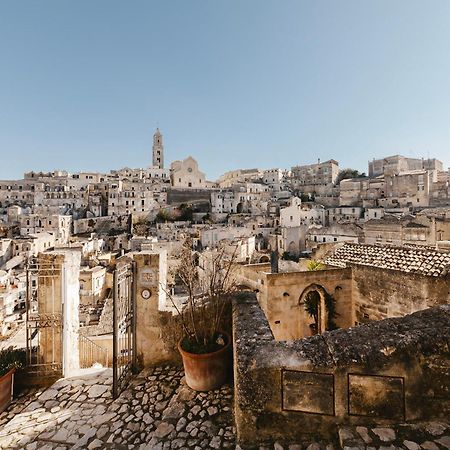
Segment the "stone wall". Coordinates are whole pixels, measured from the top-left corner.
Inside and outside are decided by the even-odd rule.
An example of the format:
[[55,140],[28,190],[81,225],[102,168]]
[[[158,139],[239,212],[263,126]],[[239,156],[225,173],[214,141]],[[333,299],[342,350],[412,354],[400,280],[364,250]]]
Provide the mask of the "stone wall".
[[266,291],[267,301],[264,310],[276,340],[294,340],[310,335],[309,325],[315,322],[306,312],[301,295],[310,285],[317,285],[322,287],[335,298],[335,303],[337,315],[335,319],[336,325],[341,328],[348,328],[354,323],[352,284],[352,272],[350,268],[338,269],[271,274],[266,275]]
[[125,232],[129,230],[130,226],[130,222],[129,215],[119,215],[117,216],[109,216],[97,217],[82,219],[74,220],[73,223],[74,230],[74,234],[96,233],[101,234],[107,234],[112,230],[116,231],[119,230]]
[[309,437],[330,436],[336,433],[337,426],[344,424],[390,424],[419,419],[444,418],[450,414],[450,365],[449,360],[450,306],[436,307],[401,318],[389,319],[345,330],[338,330],[290,342],[276,342],[267,320],[253,293],[244,293],[235,300],[233,311],[234,374],[235,384],[235,417],[239,443],[252,445],[269,440],[296,441]]
[[301,296],[305,289],[314,284],[322,287],[335,298],[337,315],[335,319],[336,325],[341,328],[346,328],[352,326],[355,320],[353,301],[352,268],[312,271],[303,271],[279,273],[270,273],[270,264],[253,264],[240,267],[239,274],[240,283],[254,291],[261,306],[265,313],[276,340],[294,340],[310,335],[309,325],[315,321],[306,313]]
[[179,204],[184,203],[202,201],[206,203],[210,204],[211,198],[211,193],[215,191],[211,189],[175,188],[168,188],[167,191],[167,201],[169,205]]
[[355,320],[360,323],[392,317],[398,317],[433,306],[450,303],[450,290],[449,275],[442,277],[432,277],[392,270],[388,270],[355,265],[352,268],[354,284],[353,288],[355,309]]
[[142,252],[134,255],[134,260],[136,264],[136,348],[139,365],[145,367],[164,362],[178,360],[179,356],[174,348],[173,335],[176,335],[179,329],[174,323],[171,312],[164,311],[166,302],[166,294],[164,290],[166,285],[166,271],[167,253],[163,251],[159,253]]

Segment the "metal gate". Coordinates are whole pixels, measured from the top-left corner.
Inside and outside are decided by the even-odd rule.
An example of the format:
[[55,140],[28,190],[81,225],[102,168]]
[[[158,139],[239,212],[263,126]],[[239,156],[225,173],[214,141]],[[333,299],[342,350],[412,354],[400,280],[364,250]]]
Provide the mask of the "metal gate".
[[62,346],[63,334],[61,294],[61,280],[62,264],[60,260],[38,260],[33,258],[27,262],[26,271],[26,339],[27,371],[30,376],[42,378],[49,377],[61,377],[63,368],[62,359],[63,350]]
[[136,368],[136,359],[135,344],[136,340],[135,299],[135,263],[125,256],[117,260],[116,268],[114,272],[113,287],[113,397],[117,398],[126,387]]

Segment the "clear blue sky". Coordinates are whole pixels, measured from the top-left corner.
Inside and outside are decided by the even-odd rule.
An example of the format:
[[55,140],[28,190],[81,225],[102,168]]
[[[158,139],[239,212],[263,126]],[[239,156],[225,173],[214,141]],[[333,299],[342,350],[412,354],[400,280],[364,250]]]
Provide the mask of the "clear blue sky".
[[49,0],[34,1],[0,0],[0,179],[21,177],[24,171],[55,169],[105,171],[122,167],[143,167],[150,164],[152,136],[157,123],[164,134],[166,164],[192,154],[211,180],[230,169],[242,167],[284,167],[333,158],[338,160],[342,168],[350,166],[365,171],[368,159],[395,154],[436,157],[450,165],[450,0],[305,1],[301,0],[181,0],[177,1]]

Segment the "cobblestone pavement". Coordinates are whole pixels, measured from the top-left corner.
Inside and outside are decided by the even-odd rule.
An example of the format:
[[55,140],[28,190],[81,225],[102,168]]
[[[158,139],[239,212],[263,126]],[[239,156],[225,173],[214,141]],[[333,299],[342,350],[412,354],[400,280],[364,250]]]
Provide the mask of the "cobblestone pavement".
[[231,408],[233,393],[231,386],[225,386],[218,390],[207,393],[198,393],[187,388],[183,381],[183,371],[178,368],[167,366],[144,371],[134,379],[127,390],[114,402],[111,395],[112,373],[108,370],[81,378],[61,379],[45,391],[28,392],[15,402],[9,410],[0,415],[0,448],[5,449],[102,449],[126,449],[229,448],[235,448],[235,434]]
[[[48,450],[83,449],[137,449],[141,450],[166,449],[241,449],[235,442],[235,431],[232,414],[233,391],[230,385],[209,393],[198,393],[189,389],[184,383],[182,370],[176,367],[166,366],[143,371],[132,382],[127,390],[114,402],[111,396],[112,373],[109,369],[78,378],[62,379],[46,390],[30,390],[23,393],[6,412],[0,414],[0,449],[47,449]],[[450,429],[447,423],[434,422],[425,424],[401,425],[394,428],[380,427],[342,427],[334,443],[321,441],[290,444],[277,442],[255,447],[256,450],[332,450],[340,447],[345,449],[392,450],[399,448],[407,450],[450,450]]]

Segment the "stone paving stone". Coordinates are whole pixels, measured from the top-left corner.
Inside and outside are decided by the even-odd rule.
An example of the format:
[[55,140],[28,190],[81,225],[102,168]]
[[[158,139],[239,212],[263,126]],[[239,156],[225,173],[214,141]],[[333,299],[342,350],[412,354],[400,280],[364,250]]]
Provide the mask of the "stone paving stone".
[[9,409],[0,415],[0,449],[52,450],[85,449],[134,449],[138,450],[191,449],[294,450],[375,449],[387,450],[402,448],[408,450],[450,450],[449,424],[438,421],[422,424],[403,424],[396,427],[379,427],[369,428],[361,426],[344,427],[337,433],[335,442],[310,441],[300,442],[271,442],[249,448],[236,445],[236,431],[233,420],[233,387],[228,385],[207,393],[193,391],[186,386],[183,371],[178,367],[164,366],[142,371],[117,400],[113,400],[111,394],[112,377],[110,369],[89,377],[60,380],[46,391],[28,391],[20,396]]

